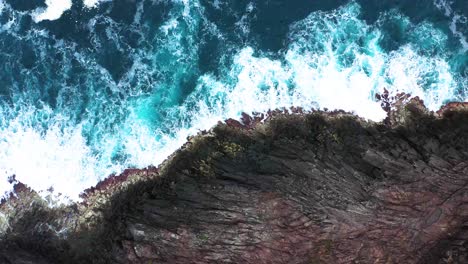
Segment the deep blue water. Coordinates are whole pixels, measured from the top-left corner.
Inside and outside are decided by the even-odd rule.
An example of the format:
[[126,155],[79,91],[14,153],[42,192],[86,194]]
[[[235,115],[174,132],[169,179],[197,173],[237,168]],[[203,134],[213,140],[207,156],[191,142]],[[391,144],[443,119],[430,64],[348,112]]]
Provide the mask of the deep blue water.
[[128,167],[142,167],[158,164],[182,144],[187,136],[209,128],[219,120],[239,116],[241,112],[260,112],[282,107],[299,106],[307,108],[341,108],[378,122],[385,114],[374,99],[375,93],[387,89],[393,93],[404,91],[421,97],[430,108],[435,110],[444,103],[453,100],[466,101],[468,89],[468,1],[377,0],[335,1],[301,0],[139,0],[102,1],[93,7],[83,0],[0,0],[0,192],[8,190],[7,178],[15,173],[17,179],[40,191],[52,187],[57,191],[74,198],[83,190],[109,174],[119,172]]

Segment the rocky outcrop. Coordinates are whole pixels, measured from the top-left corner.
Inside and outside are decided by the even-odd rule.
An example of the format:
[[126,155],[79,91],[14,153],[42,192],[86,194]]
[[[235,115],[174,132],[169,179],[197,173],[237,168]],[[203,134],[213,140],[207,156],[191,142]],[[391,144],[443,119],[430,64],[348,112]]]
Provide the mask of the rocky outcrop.
[[0,262],[5,263],[468,263],[468,112],[464,104],[447,106],[437,113],[428,112],[420,100],[401,97],[406,101],[388,109],[389,117],[384,123],[371,123],[342,111],[305,113],[301,110],[269,113],[268,117],[244,117],[241,121],[231,120],[193,138],[158,168],[128,171],[122,176],[111,179],[84,194],[82,203],[52,208],[25,186],[18,186],[17,197],[4,201],[0,209],[0,226],[4,233],[0,248]]

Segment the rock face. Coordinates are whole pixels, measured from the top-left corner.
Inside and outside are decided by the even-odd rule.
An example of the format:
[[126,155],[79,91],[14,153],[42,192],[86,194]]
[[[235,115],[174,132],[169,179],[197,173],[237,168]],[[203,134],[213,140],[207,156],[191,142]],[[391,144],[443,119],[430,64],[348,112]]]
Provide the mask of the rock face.
[[128,172],[125,176],[88,192],[83,203],[49,209],[33,192],[23,186],[15,198],[4,202],[0,209],[4,229],[0,255],[0,263],[468,263],[468,113],[463,106],[446,107],[436,114],[428,112],[417,99],[392,110],[385,124],[370,123],[344,112],[273,113],[262,123],[260,119],[243,117],[248,123],[220,124],[211,131],[194,137],[158,169]]

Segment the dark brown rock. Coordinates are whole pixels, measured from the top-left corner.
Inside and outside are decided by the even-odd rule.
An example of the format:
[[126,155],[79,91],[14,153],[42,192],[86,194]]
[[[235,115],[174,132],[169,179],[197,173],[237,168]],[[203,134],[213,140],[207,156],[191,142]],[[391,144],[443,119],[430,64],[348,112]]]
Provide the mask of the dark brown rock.
[[9,227],[4,233],[0,255],[0,262],[9,263],[468,263],[468,112],[459,107],[447,114],[433,114],[426,110],[420,100],[400,95],[403,102],[390,110],[386,124],[369,123],[342,111],[305,113],[302,109],[291,109],[290,114],[283,111],[271,111],[264,122],[245,114],[240,122],[233,119],[218,125],[210,132],[191,138],[190,142],[173,155],[157,170],[129,171],[124,175],[105,182],[87,193],[84,203],[51,209],[40,203],[40,198],[26,188],[15,200],[6,201],[0,208],[7,217]]

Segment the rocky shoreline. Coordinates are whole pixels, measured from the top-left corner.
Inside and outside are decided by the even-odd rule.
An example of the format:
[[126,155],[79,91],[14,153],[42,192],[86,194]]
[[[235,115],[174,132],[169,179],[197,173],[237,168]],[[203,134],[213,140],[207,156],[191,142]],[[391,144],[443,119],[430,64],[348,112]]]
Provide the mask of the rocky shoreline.
[[468,263],[468,103],[449,103],[436,113],[428,111],[421,100],[402,94],[390,98],[386,93],[377,96],[389,116],[383,123],[372,123],[346,112],[306,111],[296,108],[285,111],[273,111],[265,115],[243,115],[240,121],[231,119],[193,137],[161,165],[141,170],[128,170],[120,175],[110,177],[83,193],[83,202],[50,208],[47,202],[20,182],[15,185],[15,194],[0,204],[0,263]]

